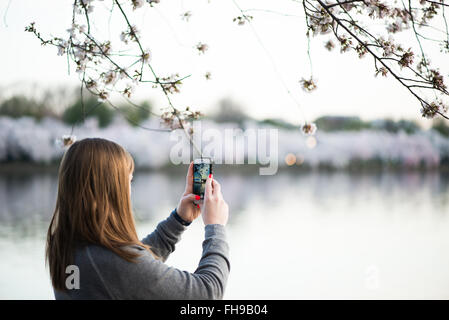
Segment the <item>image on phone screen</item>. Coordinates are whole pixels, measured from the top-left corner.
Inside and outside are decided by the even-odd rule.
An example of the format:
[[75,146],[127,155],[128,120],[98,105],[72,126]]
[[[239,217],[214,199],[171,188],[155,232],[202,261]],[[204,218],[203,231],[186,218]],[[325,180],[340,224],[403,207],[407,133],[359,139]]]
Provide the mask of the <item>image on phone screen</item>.
[[194,163],[193,184],[193,193],[199,195],[200,195],[202,199],[204,197],[205,187],[205,183],[210,173],[211,169],[211,164],[209,163]]

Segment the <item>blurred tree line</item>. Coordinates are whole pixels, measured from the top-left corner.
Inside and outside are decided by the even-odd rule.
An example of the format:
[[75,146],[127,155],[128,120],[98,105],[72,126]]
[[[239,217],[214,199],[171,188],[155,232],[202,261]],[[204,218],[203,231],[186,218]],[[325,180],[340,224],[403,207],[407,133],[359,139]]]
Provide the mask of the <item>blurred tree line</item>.
[[[5,116],[15,118],[26,116],[34,118],[38,121],[45,117],[51,117],[56,118],[70,125],[81,123],[84,115],[86,119],[96,118],[100,127],[106,127],[113,121],[114,117],[122,115],[133,126],[139,125],[151,116],[153,106],[148,100],[138,105],[118,105],[116,110],[107,104],[99,102],[95,96],[85,96],[82,103],[79,96],[70,104],[63,109],[55,107],[50,101],[55,100],[60,104],[62,99],[55,99],[46,94],[43,99],[32,98],[22,95],[15,95],[0,101],[0,116]],[[323,116],[316,119],[315,122],[319,130],[328,132],[335,131],[358,131],[366,129],[379,130],[396,133],[401,131],[411,134],[421,129],[414,121],[404,120],[395,121],[390,119],[384,119],[365,121],[358,117],[342,116]],[[229,98],[224,98],[218,102],[217,108],[205,117],[218,123],[235,122],[239,127],[244,128],[246,121],[256,121],[246,113],[241,105]],[[259,124],[268,125],[289,130],[298,130],[298,126],[281,119],[256,120]],[[432,122],[432,129],[449,138],[449,127],[446,121],[435,118]]]
[[24,96],[13,96],[10,98],[5,100],[0,103],[0,115],[14,118],[18,118],[23,116],[27,116],[32,117],[38,120],[46,116],[54,117],[58,117],[55,111],[51,108],[50,108],[45,104]]
[[41,101],[37,99],[27,97],[23,95],[15,95],[0,102],[0,116],[5,116],[15,118],[26,116],[34,118],[38,121],[45,117],[52,117],[58,119],[70,125],[82,123],[83,115],[87,118],[96,118],[100,127],[105,127],[109,125],[117,114],[120,112],[131,125],[136,126],[150,117],[152,109],[152,105],[148,100],[138,105],[117,105],[118,111],[104,103],[99,102],[97,98],[93,96],[85,96],[82,102],[80,97],[63,110],[58,110],[44,99]]
[[324,116],[316,119],[315,123],[320,130],[327,131],[358,131],[366,129],[375,129],[395,133],[402,131],[408,134],[412,134],[420,129],[417,123],[407,120],[402,120],[396,121],[389,119],[381,119],[369,121],[364,121],[358,117],[340,116]]
[[[382,119],[365,121],[358,117],[352,116],[323,116],[314,120],[318,130],[327,132],[342,131],[379,130],[395,133],[404,132],[408,134],[412,134],[422,129],[416,122],[408,120],[403,120],[395,121],[391,119]],[[218,106],[215,112],[211,112],[207,117],[212,120],[219,123],[228,122],[237,123],[243,130],[245,121],[254,120],[246,114],[241,106],[228,98],[219,101]],[[270,118],[256,121],[260,124],[270,125],[276,127],[289,130],[298,130],[298,126],[281,119],[274,119]],[[449,127],[446,120],[434,119],[432,122],[432,128],[445,136],[449,137]]]
[[152,107],[148,100],[137,106],[131,105],[123,105],[116,107],[120,110],[117,111],[104,103],[99,102],[96,97],[91,96],[83,100],[83,105],[80,98],[72,105],[65,110],[62,115],[62,120],[68,124],[75,124],[82,121],[83,117],[88,118],[92,117],[98,120],[99,127],[105,127],[110,124],[117,113],[121,113],[131,125],[136,126],[150,117]]

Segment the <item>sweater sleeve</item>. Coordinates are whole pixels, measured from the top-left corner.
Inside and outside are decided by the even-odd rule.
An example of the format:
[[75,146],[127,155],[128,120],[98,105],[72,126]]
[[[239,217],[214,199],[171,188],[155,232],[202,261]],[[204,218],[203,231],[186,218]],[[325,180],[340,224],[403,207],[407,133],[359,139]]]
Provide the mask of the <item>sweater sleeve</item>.
[[230,270],[229,253],[229,248],[226,239],[225,227],[221,225],[215,224],[205,226],[205,239],[202,244],[203,248],[202,255],[197,268],[193,273],[183,271],[167,265],[161,261],[155,259],[149,254],[142,255],[136,263],[132,263],[127,266],[133,270],[127,270],[128,280],[128,285],[133,286],[132,296],[128,298],[137,299],[191,299],[195,300],[210,299],[222,299],[226,285]]
[[173,210],[168,218],[158,224],[156,228],[152,233],[148,235],[140,241],[143,243],[150,246],[152,251],[159,257],[160,257],[162,261],[166,261],[169,256],[175,249],[175,244],[181,239],[181,235],[187,228],[179,222],[175,217],[175,210]]

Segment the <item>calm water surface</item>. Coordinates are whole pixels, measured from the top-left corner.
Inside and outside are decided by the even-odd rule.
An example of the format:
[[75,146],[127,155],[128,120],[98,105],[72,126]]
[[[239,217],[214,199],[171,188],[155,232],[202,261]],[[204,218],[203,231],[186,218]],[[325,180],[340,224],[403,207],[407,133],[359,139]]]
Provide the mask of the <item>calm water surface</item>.
[[[227,229],[231,252],[231,271],[225,299],[344,299],[449,298],[449,175],[440,173],[376,173],[362,174],[284,171],[274,176],[260,176],[240,172],[216,174],[222,185],[224,195],[230,206],[230,219]],[[54,208],[57,186],[56,173],[3,173],[0,178],[0,299],[54,299],[44,262],[45,233]],[[184,176],[180,173],[136,172],[132,187],[133,202],[139,236],[143,236],[152,231],[158,222],[166,217],[176,204],[184,187]],[[190,226],[167,263],[184,270],[194,271],[201,255],[201,242],[204,235],[202,221],[198,220]]]

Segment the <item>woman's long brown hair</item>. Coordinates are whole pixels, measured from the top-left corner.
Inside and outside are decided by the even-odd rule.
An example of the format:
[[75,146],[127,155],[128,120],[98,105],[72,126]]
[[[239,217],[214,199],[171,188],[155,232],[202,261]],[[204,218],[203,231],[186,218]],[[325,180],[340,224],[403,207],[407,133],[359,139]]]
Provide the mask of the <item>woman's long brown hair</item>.
[[129,245],[137,244],[151,251],[149,247],[141,243],[137,235],[132,210],[130,195],[130,176],[134,169],[134,162],[129,153],[116,143],[101,138],[89,138],[73,143],[65,153],[60,164],[58,192],[55,210],[47,234],[46,259],[48,264],[53,287],[60,290],[65,290],[66,267],[74,263],[74,251],[76,247],[85,244],[94,244],[106,247],[128,261],[133,261],[138,255],[122,247]]

